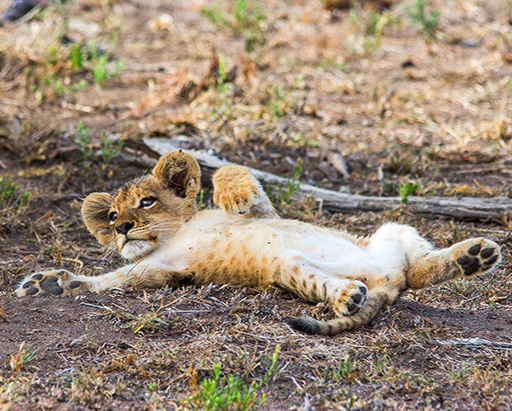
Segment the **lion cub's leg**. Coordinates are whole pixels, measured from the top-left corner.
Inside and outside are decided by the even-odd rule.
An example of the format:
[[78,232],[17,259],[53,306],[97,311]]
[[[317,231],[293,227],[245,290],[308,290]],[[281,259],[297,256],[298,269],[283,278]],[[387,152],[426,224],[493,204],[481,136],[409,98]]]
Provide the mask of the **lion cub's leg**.
[[217,206],[232,215],[242,216],[245,218],[279,218],[269,199],[258,180],[254,177],[246,167],[235,165],[226,165],[217,170],[213,177],[214,191],[214,201]]
[[502,260],[499,246],[493,242],[480,237],[463,241],[445,249],[435,250],[432,244],[420,236],[416,230],[410,226],[395,224],[388,224],[380,228],[370,239],[366,249],[380,262],[383,267],[392,267],[391,272],[402,272],[405,280],[404,287],[400,291],[406,288],[419,289],[458,278],[464,278],[489,271]]
[[[367,302],[368,296],[368,289],[366,285],[360,281],[340,278],[329,275],[310,265],[297,253],[291,253],[283,260],[285,260],[276,271],[276,281],[280,286],[293,292],[309,302],[318,302],[323,301],[331,303],[335,312],[338,316],[355,314],[363,308]],[[289,258],[292,254],[293,258]]]
[[482,238],[475,238],[460,242],[448,248],[440,250],[433,251],[424,256],[420,257],[413,261],[409,269],[406,274],[408,288],[418,289],[437,284],[457,278],[467,278],[471,276],[488,272],[494,268],[501,260],[501,255],[500,248],[495,242]]
[[78,294],[83,291],[102,292],[115,288],[119,288],[132,286],[149,287],[160,287],[164,285],[177,286],[182,284],[191,282],[191,276],[185,271],[172,271],[166,267],[138,263],[126,266],[112,272],[102,275],[93,277],[80,275],[76,275],[65,270],[49,270],[27,276],[20,284],[16,291],[17,296],[38,296],[55,295]]

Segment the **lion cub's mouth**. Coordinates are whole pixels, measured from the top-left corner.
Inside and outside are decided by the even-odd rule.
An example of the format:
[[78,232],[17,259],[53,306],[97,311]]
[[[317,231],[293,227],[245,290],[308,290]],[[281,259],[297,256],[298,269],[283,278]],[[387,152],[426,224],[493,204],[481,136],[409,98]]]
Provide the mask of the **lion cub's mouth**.
[[153,252],[156,248],[156,243],[155,241],[136,239],[127,239],[124,244],[120,250],[121,256],[127,259],[132,260],[137,260],[142,258]]
[[155,236],[150,236],[147,238],[127,237],[123,235],[124,236],[119,236],[117,239],[117,244],[119,249],[121,249],[127,244],[137,242],[148,242],[152,243],[157,242],[158,238]]
[[128,238],[124,236],[117,239],[117,243],[118,249],[121,256],[129,260],[137,260],[142,258],[146,256],[152,252],[156,249],[157,239],[156,237],[150,237],[146,239],[136,238]]

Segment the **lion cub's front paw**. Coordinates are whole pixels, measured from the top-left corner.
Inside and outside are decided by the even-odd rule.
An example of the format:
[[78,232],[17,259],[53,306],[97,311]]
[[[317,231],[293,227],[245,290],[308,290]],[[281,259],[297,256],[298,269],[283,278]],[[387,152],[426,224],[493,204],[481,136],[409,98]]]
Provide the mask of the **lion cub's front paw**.
[[260,194],[260,186],[258,181],[250,172],[246,167],[235,165],[229,165],[221,168],[214,174],[213,181],[215,186],[214,199],[215,204],[225,211],[231,214],[244,214],[249,213],[252,207],[257,204]]
[[485,273],[491,269],[501,261],[501,256],[500,247],[495,242],[481,238],[476,238],[462,242],[454,254],[456,263],[460,268],[464,276],[470,276],[476,274]]
[[20,297],[27,296],[67,295],[66,294],[70,293],[74,294],[87,289],[87,284],[77,276],[65,270],[49,270],[43,272],[35,273],[26,277],[19,286],[16,291],[16,294]]
[[341,291],[333,307],[336,314],[340,316],[354,315],[358,312],[366,305],[368,297],[368,289],[365,284],[359,281],[352,281],[350,285]]
[[241,188],[238,190],[232,190],[229,192],[216,195],[214,201],[219,207],[225,211],[230,214],[236,215],[243,214],[248,214],[251,210],[255,203],[255,199],[257,194],[256,192],[252,191],[248,188]]

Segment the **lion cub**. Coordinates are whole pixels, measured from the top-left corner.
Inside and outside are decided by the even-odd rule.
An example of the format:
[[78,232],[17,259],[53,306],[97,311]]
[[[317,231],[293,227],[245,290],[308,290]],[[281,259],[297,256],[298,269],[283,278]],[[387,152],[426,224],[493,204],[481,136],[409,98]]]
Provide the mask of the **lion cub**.
[[30,275],[24,279],[17,290],[17,296],[57,295],[74,294],[84,291],[101,292],[117,287],[133,286],[146,287],[177,286],[184,282],[246,285],[260,289],[276,286],[289,290],[305,300],[312,302],[325,301],[331,303],[338,318],[324,322],[307,317],[289,320],[291,326],[306,333],[330,335],[368,323],[385,303],[392,303],[406,288],[418,289],[453,279],[466,277],[490,271],[501,259],[499,246],[494,242],[481,238],[467,240],[438,251],[412,227],[392,223],[384,225],[371,237],[357,238],[343,231],[318,227],[298,221],[279,219],[268,198],[258,182],[245,167],[231,165],[220,168],[214,175],[214,201],[221,209],[197,212],[196,197],[200,188],[200,169],[195,159],[185,152],[177,151],[161,157],[151,174],[128,183],[120,188],[113,196],[107,193],[93,193],[85,199],[81,212],[88,230],[107,248],[117,250],[119,254],[133,263],[106,274],[95,277],[76,275],[64,270],[52,270]]

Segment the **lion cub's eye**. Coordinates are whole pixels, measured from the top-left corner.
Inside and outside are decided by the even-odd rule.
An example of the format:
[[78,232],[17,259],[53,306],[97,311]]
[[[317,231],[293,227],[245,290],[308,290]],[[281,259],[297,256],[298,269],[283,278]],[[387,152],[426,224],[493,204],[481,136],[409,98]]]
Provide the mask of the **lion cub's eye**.
[[116,220],[118,216],[118,212],[114,211],[113,211],[109,213],[109,217],[110,221],[114,221]]
[[157,199],[155,197],[149,196],[151,197],[146,197],[142,199],[141,199],[140,203],[139,208],[143,208],[148,207],[154,204],[154,203]]

